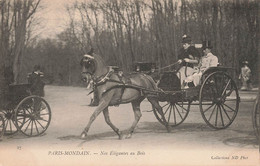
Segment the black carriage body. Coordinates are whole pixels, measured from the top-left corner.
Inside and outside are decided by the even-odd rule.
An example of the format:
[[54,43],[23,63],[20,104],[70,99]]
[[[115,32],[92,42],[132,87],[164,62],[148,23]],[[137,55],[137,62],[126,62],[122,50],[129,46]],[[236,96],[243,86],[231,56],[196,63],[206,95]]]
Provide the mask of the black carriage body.
[[158,97],[159,101],[176,101],[183,100],[183,95],[181,91],[181,88],[180,79],[177,77],[176,72],[164,72],[160,77],[160,79],[158,83],[158,88],[159,88],[165,92],[166,93],[160,93]]
[[6,96],[7,102],[13,105],[14,108],[21,100],[30,95],[30,90],[31,84],[12,84],[10,85],[9,86],[9,90],[7,95],[6,93]]
[[177,77],[176,72],[165,72],[161,75],[160,80],[159,84],[158,82],[158,87],[164,91],[177,91],[181,90],[181,88],[180,79]]
[[159,88],[165,92],[166,93],[163,93],[159,94],[159,101],[170,101],[178,102],[183,101],[194,100],[198,99],[199,87],[199,86],[187,89],[182,89],[181,86],[180,80],[175,71],[171,72],[165,72],[160,76],[160,80],[158,83],[158,88]]

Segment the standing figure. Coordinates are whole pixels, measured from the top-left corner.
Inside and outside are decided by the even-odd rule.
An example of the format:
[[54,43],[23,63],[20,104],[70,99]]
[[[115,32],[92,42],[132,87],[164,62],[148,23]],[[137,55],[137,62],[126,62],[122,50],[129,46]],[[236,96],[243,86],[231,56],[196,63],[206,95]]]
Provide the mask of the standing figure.
[[30,90],[33,95],[44,96],[44,85],[45,85],[43,81],[42,80],[43,74],[40,70],[40,66],[39,65],[35,65],[34,67],[34,71],[29,75],[28,81],[31,85]]
[[241,74],[240,72],[239,79],[241,80],[242,84],[241,90],[250,90],[252,89],[251,80],[251,71],[248,65],[248,61],[243,61],[242,64],[243,65],[241,69]]
[[185,35],[182,37],[182,41],[183,49],[182,47],[178,56],[178,62],[180,65],[180,67],[177,74],[181,82],[182,87],[185,79],[185,78],[193,74],[195,71],[194,67],[198,64],[200,57],[199,51],[193,46],[191,46],[191,41],[192,41],[190,36]]

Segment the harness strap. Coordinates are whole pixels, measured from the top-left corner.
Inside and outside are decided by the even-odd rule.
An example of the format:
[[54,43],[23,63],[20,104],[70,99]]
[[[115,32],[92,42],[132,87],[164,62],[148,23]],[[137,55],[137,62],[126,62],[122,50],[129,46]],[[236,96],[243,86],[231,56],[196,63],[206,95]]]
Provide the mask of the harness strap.
[[113,71],[112,72],[111,70],[107,72],[105,76],[100,76],[99,78],[95,79],[94,80],[94,84],[97,86],[104,84],[107,80],[110,80],[110,76],[112,75]]
[[185,77],[187,77],[187,70],[188,64],[186,62],[185,69]]
[[121,94],[119,99],[118,100],[119,103],[121,103],[122,99],[122,97],[126,88],[125,87],[125,83],[123,81],[123,77],[118,75],[117,75],[119,79],[121,84],[123,84],[123,85],[121,89]]

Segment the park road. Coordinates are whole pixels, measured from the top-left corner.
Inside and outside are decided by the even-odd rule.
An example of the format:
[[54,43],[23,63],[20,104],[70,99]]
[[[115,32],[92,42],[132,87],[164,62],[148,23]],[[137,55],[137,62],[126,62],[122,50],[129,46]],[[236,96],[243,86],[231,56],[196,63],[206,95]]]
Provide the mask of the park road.
[[[118,140],[118,137],[106,123],[102,113],[98,117],[91,126],[88,136],[84,141],[78,137],[86,126],[89,119],[95,108],[88,106],[90,97],[86,95],[90,92],[86,88],[80,87],[51,86],[49,85],[45,87],[45,98],[51,107],[52,117],[50,125],[46,132],[41,136],[28,138],[19,133],[11,136],[5,136],[0,143],[0,166],[23,165],[29,166],[48,165],[119,165],[179,165],[204,166],[216,165],[220,166],[233,165],[250,165],[255,166],[259,165],[259,147],[252,126],[251,113],[258,90],[247,92],[240,92],[241,101],[238,115],[230,127],[223,130],[214,130],[208,127],[202,118],[198,106],[192,106],[191,111],[186,120],[178,126],[172,129],[171,133],[167,133],[166,129],[157,120],[152,112],[147,112],[152,109],[150,103],[145,100],[141,105],[142,116],[131,139]],[[132,109],[131,104],[123,104],[118,107],[109,107],[111,121],[121,130],[125,130],[130,127],[134,119],[134,115]]]

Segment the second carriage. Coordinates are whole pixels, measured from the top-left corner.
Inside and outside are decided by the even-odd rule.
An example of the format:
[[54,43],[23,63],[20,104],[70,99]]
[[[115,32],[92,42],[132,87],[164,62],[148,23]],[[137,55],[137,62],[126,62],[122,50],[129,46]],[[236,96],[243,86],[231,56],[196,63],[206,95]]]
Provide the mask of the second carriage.
[[[27,136],[38,136],[44,133],[47,129],[50,123],[51,117],[51,110],[49,105],[45,99],[40,96],[31,92],[32,83],[27,83],[25,84],[9,84],[6,91],[7,92],[4,96],[4,100],[1,105],[0,118],[0,136],[4,134],[7,135],[11,135],[16,133],[19,131]],[[43,86],[41,90],[43,91]]]
[[[191,109],[191,105],[198,105],[202,116],[207,125],[214,129],[224,129],[231,125],[235,118],[238,112],[240,100],[238,89],[234,80],[229,74],[232,68],[223,67],[217,66],[219,67],[211,67],[206,70],[203,74],[200,81],[200,85],[186,89],[182,89],[181,86],[180,81],[175,71],[171,72],[163,72],[161,75],[157,84],[160,91],[156,94],[158,95],[158,99],[163,110],[165,118],[168,124],[167,125],[173,127],[180,125],[185,120],[189,113]],[[143,63],[136,64],[141,66],[146,69],[143,71],[148,71],[155,68],[153,63]],[[153,108],[153,113],[160,123],[164,124],[166,122],[163,121],[161,116],[155,108]]]

